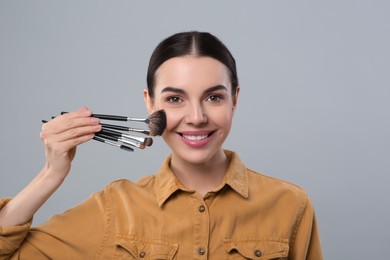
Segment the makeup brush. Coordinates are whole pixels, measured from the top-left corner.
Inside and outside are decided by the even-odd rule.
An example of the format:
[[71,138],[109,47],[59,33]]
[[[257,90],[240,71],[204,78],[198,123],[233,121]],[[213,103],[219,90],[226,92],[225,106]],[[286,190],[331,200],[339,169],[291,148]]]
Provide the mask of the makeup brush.
[[139,148],[140,149],[144,149],[146,145],[138,142],[131,141],[131,140],[120,137],[110,135],[99,132],[95,134],[97,136],[106,139],[116,142],[118,142],[122,143],[126,145],[130,145],[130,146]]
[[[142,122],[146,123],[151,131],[150,135],[154,136],[155,135],[162,135],[166,127],[166,114],[164,110],[158,110],[150,115],[149,117],[145,118],[138,118],[123,116],[112,115],[98,114],[92,114],[91,116],[105,120],[124,121],[129,121]],[[61,112],[61,114],[64,114],[68,112],[66,112]]]
[[92,117],[94,117],[106,120],[128,121],[144,122],[148,125],[150,130],[151,130],[151,135],[162,135],[166,127],[166,114],[164,110],[158,110],[145,119],[128,117],[124,116],[109,115],[99,114],[92,114]]
[[165,111],[163,110],[159,110],[153,113],[148,117],[149,121],[148,126],[152,133],[153,133],[156,135],[162,135],[166,127],[166,120],[167,120]]
[[143,138],[145,137],[139,137],[130,135],[116,131],[108,129],[102,129],[99,133],[107,134],[108,135],[112,135],[117,137],[121,137],[135,141],[146,145],[147,146],[151,146],[153,143],[153,139],[149,137]]
[[157,135],[149,130],[136,128],[126,127],[128,126],[114,125],[110,124],[100,123],[101,124],[103,129],[111,129],[123,131],[139,133],[144,134],[150,136],[154,136]]
[[[93,138],[93,140],[97,141],[114,146],[118,147],[123,150],[131,152],[135,151],[134,150],[134,149],[128,146],[114,142],[115,140],[116,139],[106,138],[111,140],[107,140],[101,137],[95,135]],[[42,120],[42,123],[46,123],[49,121],[45,120]],[[51,117],[54,118],[56,117]]]
[[128,146],[120,144],[117,143],[109,140],[107,140],[98,136],[94,136],[93,139],[94,140],[107,144],[112,145],[118,147],[123,150],[131,152],[135,151],[134,150],[134,149]]

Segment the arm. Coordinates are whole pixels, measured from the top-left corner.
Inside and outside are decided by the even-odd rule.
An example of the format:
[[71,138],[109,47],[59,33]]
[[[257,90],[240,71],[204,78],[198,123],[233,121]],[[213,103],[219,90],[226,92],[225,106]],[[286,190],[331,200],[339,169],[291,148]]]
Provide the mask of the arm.
[[35,213],[55,191],[62,183],[70,171],[72,161],[76,153],[76,146],[92,139],[95,132],[100,131],[101,127],[99,124],[99,120],[91,117],[91,111],[86,108],[82,108],[77,111],[60,116],[43,125],[40,136],[44,145],[46,160],[44,167],[36,177],[19,193],[0,210],[0,227],[5,228],[5,227],[22,225],[30,221]]
[[300,222],[298,225],[294,240],[290,249],[289,257],[292,259],[321,260],[323,259],[323,255],[321,245],[314,209],[308,197],[306,203]]
[[28,224],[16,227],[10,227],[0,230],[0,259],[94,259],[98,257],[102,249],[108,230],[108,208],[107,201],[109,196],[108,189],[102,191],[94,194],[80,204],[66,211],[62,214],[53,216],[43,224],[37,227],[29,228]]

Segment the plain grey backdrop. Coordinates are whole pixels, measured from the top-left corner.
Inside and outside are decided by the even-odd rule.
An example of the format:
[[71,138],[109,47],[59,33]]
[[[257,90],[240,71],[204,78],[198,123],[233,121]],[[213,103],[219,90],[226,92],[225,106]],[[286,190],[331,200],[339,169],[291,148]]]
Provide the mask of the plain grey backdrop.
[[[296,184],[304,188],[310,196],[315,206],[326,259],[373,259],[386,257],[390,240],[389,172],[390,166],[389,68],[390,52],[390,1],[138,1],[10,1],[0,0],[0,106],[1,130],[0,197],[12,197],[38,173],[44,163],[44,154],[39,136],[42,119],[48,119],[64,110],[74,110],[86,105],[97,113],[105,113],[146,116],[142,93],[146,83],[146,70],[149,57],[156,44],[173,33],[190,30],[209,31],[219,37],[231,50],[237,61],[241,91],[234,125],[224,148],[236,150],[247,166],[255,170]],[[143,176],[153,174],[169,152],[162,139],[154,138],[155,144],[148,150],[127,153],[113,147],[92,141],[80,146],[70,174],[65,182],[35,216],[34,224],[40,224],[54,214],[58,214],[82,201],[115,179],[126,178],[135,181]]]

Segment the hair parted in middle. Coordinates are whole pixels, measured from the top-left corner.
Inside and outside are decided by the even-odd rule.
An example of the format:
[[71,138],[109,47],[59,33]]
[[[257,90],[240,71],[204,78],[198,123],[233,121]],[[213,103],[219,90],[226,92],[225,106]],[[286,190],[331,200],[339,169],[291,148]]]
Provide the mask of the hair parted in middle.
[[149,96],[152,98],[154,97],[155,77],[156,72],[160,65],[169,59],[187,55],[211,57],[219,61],[227,67],[230,78],[233,97],[236,93],[236,89],[238,85],[238,79],[235,59],[234,58],[226,46],[215,36],[207,32],[190,31],[188,32],[183,32],[175,34],[165,39],[157,45],[150,58],[147,74],[147,84]]

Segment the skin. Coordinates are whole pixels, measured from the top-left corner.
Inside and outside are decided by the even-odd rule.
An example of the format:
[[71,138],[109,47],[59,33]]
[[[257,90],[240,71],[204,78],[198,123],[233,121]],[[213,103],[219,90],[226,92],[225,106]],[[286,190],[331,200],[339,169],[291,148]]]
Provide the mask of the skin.
[[[173,172],[183,185],[196,191],[203,196],[221,183],[226,172],[228,160],[223,150],[222,145],[227,137],[231,128],[234,113],[240,88],[238,86],[236,94],[233,96],[228,72],[226,67],[220,62],[210,57],[199,57],[190,55],[170,59],[163,63],[156,72],[155,94],[153,100],[148,94],[147,90],[144,91],[144,97],[149,113],[163,108],[167,115],[167,127],[163,135],[164,140],[172,150],[171,168]],[[189,141],[187,136],[191,136]]]
[[92,139],[95,133],[101,130],[101,126],[98,119],[90,117],[92,113],[89,109],[83,107],[77,111],[65,114],[54,119],[43,125],[40,135],[44,148],[46,159],[45,165],[35,178],[7,204],[0,210],[0,226],[3,227],[21,225],[29,221],[35,213],[63,182],[69,172],[71,167],[71,163],[75,156],[77,146]]
[[[227,68],[217,60],[207,57],[185,56],[171,59],[162,64],[156,73],[155,96],[152,100],[145,89],[144,96],[148,112],[152,113],[157,110],[164,109],[167,115],[167,127],[163,135],[164,140],[172,150],[171,168],[182,184],[203,196],[221,183],[227,168],[228,160],[223,152],[222,145],[228,135],[230,130],[239,92],[237,87],[237,94],[233,97]],[[77,146],[91,140],[96,132],[102,130],[98,119],[91,117],[92,111],[84,107],[76,111],[59,116],[43,125],[40,135],[44,148],[46,161],[42,169],[32,181],[7,204],[3,208],[0,212],[0,226],[5,227],[25,224],[32,218],[35,213],[58,188],[70,172],[72,162],[76,154]],[[203,139],[201,140],[186,140],[183,136],[192,139]]]

